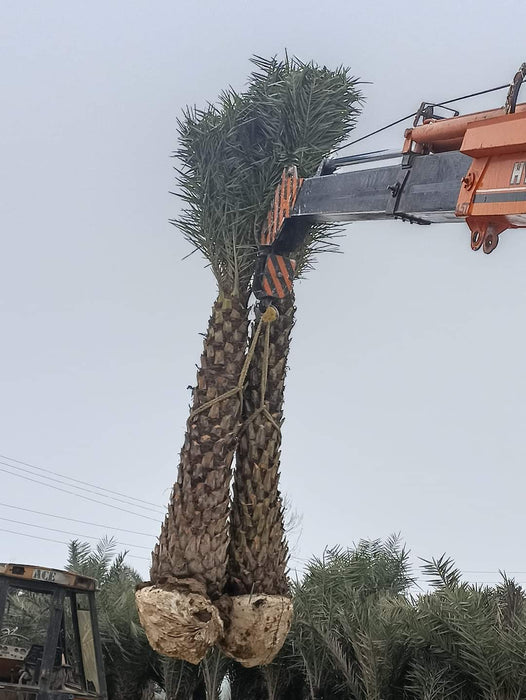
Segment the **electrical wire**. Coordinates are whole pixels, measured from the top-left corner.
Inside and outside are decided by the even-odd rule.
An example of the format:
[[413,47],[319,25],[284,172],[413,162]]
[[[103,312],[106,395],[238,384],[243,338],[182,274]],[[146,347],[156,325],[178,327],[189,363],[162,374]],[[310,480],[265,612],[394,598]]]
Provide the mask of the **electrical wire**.
[[[70,542],[49,538],[23,533],[17,531],[4,528],[0,528],[0,532],[4,532],[20,536],[28,537],[32,539],[36,539],[44,541],[56,543],[68,546]],[[148,558],[135,555],[127,554],[128,557],[147,561],[151,560]]]
[[64,544],[67,545],[68,543],[64,541],[50,538],[23,533],[16,531],[4,528],[0,528],[0,531],[21,536],[29,537],[32,539],[38,539],[44,541],[52,542],[60,544]]
[[[98,541],[100,538],[92,535],[88,535],[74,532],[66,531],[60,529],[43,526],[7,518],[0,516],[0,520],[3,521],[35,528],[42,529],[67,535],[71,535],[85,539],[89,539]],[[127,546],[143,549],[149,550],[152,548],[146,546],[123,542],[118,543]]]
[[6,473],[31,482],[46,486],[55,490],[71,495],[102,505],[145,519],[158,523],[157,519],[116,506],[112,504],[103,502],[84,495],[73,492],[63,488],[22,475],[15,472],[12,472],[0,467],[0,472]]
[[129,558],[143,560],[141,561],[146,561],[151,562],[151,558],[147,557],[144,557],[127,553],[126,556]]
[[480,91],[466,95],[441,102],[435,106],[442,106],[474,97],[479,96],[490,93],[510,87],[509,83],[492,88]]
[[[502,569],[500,570],[463,570],[461,574],[500,574],[502,570],[503,574],[519,575],[526,575],[526,570],[516,570]],[[310,564],[313,560],[293,555],[290,558],[291,561],[298,562],[304,565]],[[498,582],[474,581],[470,581],[470,583],[485,584],[485,583],[495,585],[503,581]],[[427,580],[424,576],[416,576],[416,579],[424,581]]]
[[47,513],[6,503],[0,502],[0,506],[39,515],[68,521],[102,528],[106,530],[114,530],[126,533],[127,534],[131,534],[149,537],[153,537],[150,533],[146,533],[122,528],[112,525],[104,525],[97,523],[91,522],[59,515]]
[[[72,484],[70,484],[60,479],[47,476],[42,476],[43,479],[64,485],[91,493],[100,497],[105,498],[145,510],[149,512],[155,512],[151,507],[138,504],[134,504],[122,499],[111,496],[107,496],[96,491]],[[19,471],[35,476],[40,476],[27,469],[0,460],[0,464]],[[161,514],[164,510],[160,507],[156,507]]]
[[[67,541],[44,537],[21,532],[0,527],[0,532],[4,532],[20,536],[29,537],[34,539],[66,545],[70,544]],[[80,535],[57,529],[44,527],[43,529],[55,531],[64,534],[70,534],[91,539],[99,539],[94,537],[85,535]],[[479,585],[498,585],[501,581],[471,581],[468,583]],[[495,571],[477,570],[466,571],[463,573],[486,573],[490,574],[499,573]],[[128,557],[145,561],[149,561],[149,558],[127,553]],[[0,519],[33,527],[41,527],[34,525],[0,517]],[[120,545],[137,547],[143,549],[150,549],[147,547],[121,542],[119,542]],[[293,560],[306,562],[309,561],[299,557],[292,557]],[[526,571],[510,571],[507,573],[522,574],[526,574]],[[300,570],[294,567],[291,567],[297,574]],[[519,581],[518,584],[526,584],[526,582]],[[422,577],[416,577],[420,580],[426,580]]]
[[358,143],[370,137],[382,132],[411,118],[417,115],[417,111],[405,116],[363,136],[350,142],[346,143],[339,147],[333,150],[331,153],[335,153],[345,148],[349,147]]
[[[414,112],[386,125],[359,138],[343,145],[333,150],[332,153],[334,153],[358,143],[370,137],[382,132],[411,118],[417,115],[417,111]],[[443,106],[474,97],[497,91],[505,88],[509,88],[509,84],[499,86],[485,90],[476,92],[466,95],[448,100],[438,103],[433,103],[437,106]]]
[[[23,465],[42,472],[48,473],[73,482],[78,483],[84,486],[89,486],[101,491],[125,498],[125,499],[138,502],[159,509],[164,509],[160,505],[134,497],[128,496],[125,494],[92,484],[92,483],[83,481],[30,463],[0,454],[0,459],[4,459],[14,463]],[[15,468],[14,465],[9,464],[8,466]]]
[[[491,571],[487,570],[467,570],[462,573],[481,574],[491,574],[500,573],[500,571],[492,570]],[[506,574],[526,574],[526,571],[510,570],[501,570]]]

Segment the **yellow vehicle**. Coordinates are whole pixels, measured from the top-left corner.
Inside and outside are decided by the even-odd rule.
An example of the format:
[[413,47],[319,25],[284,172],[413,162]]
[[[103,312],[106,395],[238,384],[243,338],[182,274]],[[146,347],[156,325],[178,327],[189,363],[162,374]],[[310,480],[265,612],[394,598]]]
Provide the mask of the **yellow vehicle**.
[[102,649],[98,627],[95,597],[97,582],[93,579],[70,572],[35,566],[0,563],[0,700],[108,700],[103,665]]

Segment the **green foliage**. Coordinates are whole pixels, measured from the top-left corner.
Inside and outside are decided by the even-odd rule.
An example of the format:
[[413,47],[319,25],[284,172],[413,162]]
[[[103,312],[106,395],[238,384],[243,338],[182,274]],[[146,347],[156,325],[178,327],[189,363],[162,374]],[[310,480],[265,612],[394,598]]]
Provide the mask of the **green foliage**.
[[151,648],[139,623],[135,600],[135,586],[142,581],[140,574],[125,563],[126,552],[116,553],[114,540],[103,537],[93,549],[91,545],[75,540],[69,543],[66,569],[98,579],[97,607],[103,647],[105,668],[110,698],[118,699],[123,698],[140,698],[142,691],[150,680],[162,681],[162,676],[159,657]]
[[452,560],[444,556],[423,562],[422,570],[432,587],[418,596],[411,592],[412,579],[406,551],[394,537],[386,541],[361,542],[351,550],[329,550],[322,559],[314,559],[308,566],[304,579],[295,589],[295,619],[288,644],[280,656],[282,661],[303,675],[304,697],[362,700],[518,700],[526,697],[526,592],[503,573],[501,583],[493,587],[468,584]]
[[381,593],[403,593],[415,582],[410,574],[409,554],[394,534],[384,542],[380,540],[361,540],[354,548],[344,549],[339,547],[326,550],[322,558],[313,558],[308,566],[301,587],[302,591],[318,590],[329,591],[332,596],[343,597],[349,588],[363,595],[377,595]]
[[164,687],[166,691],[166,696],[168,700],[184,700],[191,698],[199,680],[199,667],[184,661],[180,661],[177,659],[170,659],[166,658],[163,663]]
[[0,631],[0,644],[6,644],[27,647],[35,643],[44,643],[48,628],[52,605],[51,596],[26,590],[20,589],[15,592],[11,589],[7,599],[6,610]]
[[291,635],[293,648],[300,666],[303,670],[310,696],[314,700],[324,687],[334,696],[351,697],[361,700],[365,698],[394,698],[398,696],[407,660],[407,644],[398,632],[405,620],[405,608],[398,600],[412,583],[407,552],[395,536],[385,541],[361,541],[355,548],[346,550],[338,548],[327,551],[322,559],[315,559],[308,565],[304,580],[294,590],[295,618]]
[[444,675],[450,686],[455,685],[463,697],[497,699],[526,698],[526,617],[524,613],[525,593],[523,589],[504,575],[502,583],[494,587],[472,585],[462,581],[461,573],[454,568],[453,562],[442,558],[436,561],[425,562],[424,570],[435,587],[434,591],[420,596],[413,601],[407,635],[414,650],[415,664],[448,669],[449,676]]
[[249,669],[245,668],[236,662],[232,662],[229,667],[227,676],[230,690],[230,700],[244,700],[248,698],[255,700],[267,700],[263,675],[261,668]]
[[231,662],[223,655],[219,649],[213,648],[207,654],[199,666],[200,675],[204,686],[206,696],[206,700],[219,700],[221,687],[224,679],[227,674],[228,668]]
[[423,560],[422,570],[431,586],[437,589],[449,588],[451,589],[457,587],[460,583],[462,575],[460,571],[455,566],[454,562],[444,554],[439,559]]
[[187,700],[193,697],[199,681],[199,667],[185,661],[166,658],[163,661],[164,688],[166,692],[167,700]]
[[[283,60],[255,57],[251,60],[257,69],[251,74],[246,90],[239,94],[230,88],[221,94],[216,104],[210,104],[204,109],[187,109],[179,123],[179,146],[175,153],[180,163],[177,181],[185,207],[181,216],[173,221],[193,247],[201,252],[209,263],[222,292],[240,294],[247,293],[254,267],[258,235],[283,169],[286,165],[296,165],[301,176],[312,175],[324,156],[342,142],[353,127],[361,105],[361,95],[357,89],[358,81],[343,67],[333,70],[287,57]],[[314,255],[326,248],[335,232],[333,227],[315,227],[300,260],[300,269],[310,264]]]
[[[401,700],[521,700],[526,697],[526,592],[504,573],[500,584],[492,587],[466,583],[452,560],[444,556],[424,562],[422,568],[431,588],[415,596],[408,552],[395,536],[386,540],[362,541],[350,549],[334,548],[309,563],[303,579],[294,586],[295,616],[292,631],[277,659],[267,667],[246,670],[213,650],[199,666],[165,659],[162,664],[149,646],[138,623],[133,596],[140,575],[125,564],[125,554],[116,555],[112,540],[103,540],[93,549],[79,541],[70,543],[68,567],[86,575],[99,577],[98,605],[111,698],[139,699],[149,680],[160,680],[163,671],[168,700],[217,700],[223,680],[228,677],[232,700]],[[24,608],[21,620],[34,613],[35,602],[25,597],[18,602]]]
[[467,698],[472,697],[466,685],[450,665],[438,660],[434,656],[423,653],[415,655],[410,665],[406,680],[406,691],[409,696],[423,700],[442,700]]
[[218,649],[214,648],[210,650],[199,665],[193,665],[183,661],[172,659],[164,659],[165,688],[167,700],[219,700],[221,687],[226,677],[230,676],[234,663],[223,655]]

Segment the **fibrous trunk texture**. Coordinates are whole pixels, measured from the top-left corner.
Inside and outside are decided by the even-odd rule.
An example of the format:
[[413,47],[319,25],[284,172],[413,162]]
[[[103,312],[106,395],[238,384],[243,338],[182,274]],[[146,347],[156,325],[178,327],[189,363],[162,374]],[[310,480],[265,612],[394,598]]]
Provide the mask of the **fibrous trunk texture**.
[[275,304],[280,316],[270,324],[270,343],[268,349],[268,374],[264,404],[272,417],[259,410],[262,403],[262,374],[265,363],[265,329],[259,336],[243,397],[243,417],[244,425],[236,451],[236,463],[230,521],[230,536],[227,591],[233,595],[260,593],[280,596],[288,593],[287,570],[288,550],[285,538],[283,519],[283,506],[279,488],[279,471],[284,388],[291,334],[295,311],[293,295]]
[[162,585],[175,579],[193,579],[205,585],[207,595],[213,600],[222,594],[226,579],[227,553],[229,538],[228,520],[231,467],[239,427],[241,403],[239,393],[200,410],[204,405],[237,387],[245,357],[248,329],[248,313],[245,299],[234,296],[230,297],[220,296],[214,305],[197,376],[197,385],[194,389],[192,411],[188,420],[184,444],[181,452],[178,477],[173,489],[166,518],[162,527],[159,541],[152,556],[151,583]]

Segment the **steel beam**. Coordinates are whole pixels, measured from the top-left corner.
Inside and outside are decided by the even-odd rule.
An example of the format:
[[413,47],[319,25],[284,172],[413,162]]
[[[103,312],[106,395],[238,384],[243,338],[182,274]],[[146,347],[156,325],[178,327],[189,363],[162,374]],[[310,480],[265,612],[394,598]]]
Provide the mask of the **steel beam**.
[[305,180],[300,190],[292,215],[293,220],[306,223],[323,222],[348,222],[364,220],[383,220],[395,218],[405,218],[422,224],[460,221],[454,214],[462,179],[466,175],[471,163],[471,158],[459,152],[449,152],[431,155],[412,156],[409,164],[351,171],[313,177]]

